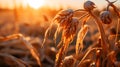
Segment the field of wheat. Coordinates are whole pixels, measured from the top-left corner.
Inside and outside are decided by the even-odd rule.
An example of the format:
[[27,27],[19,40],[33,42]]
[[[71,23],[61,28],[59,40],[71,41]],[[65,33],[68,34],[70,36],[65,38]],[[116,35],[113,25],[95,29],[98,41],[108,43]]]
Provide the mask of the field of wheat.
[[11,10],[5,9],[0,9],[0,67],[120,67],[120,9],[113,3],[117,2],[117,0],[112,2],[108,0],[105,1],[108,3],[106,7],[104,7],[104,9],[99,11],[97,8],[95,3],[91,1],[85,1],[83,5],[84,9],[78,8],[80,9],[74,9],[70,8],[66,9],[58,9],[42,8],[39,10],[34,10],[30,7],[26,9],[15,9]]

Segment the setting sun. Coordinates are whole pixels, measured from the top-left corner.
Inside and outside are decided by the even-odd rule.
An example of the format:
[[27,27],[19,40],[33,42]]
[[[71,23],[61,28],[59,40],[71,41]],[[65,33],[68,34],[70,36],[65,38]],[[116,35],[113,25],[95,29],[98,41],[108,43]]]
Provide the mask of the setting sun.
[[37,9],[44,5],[44,0],[27,0],[27,3],[33,8]]

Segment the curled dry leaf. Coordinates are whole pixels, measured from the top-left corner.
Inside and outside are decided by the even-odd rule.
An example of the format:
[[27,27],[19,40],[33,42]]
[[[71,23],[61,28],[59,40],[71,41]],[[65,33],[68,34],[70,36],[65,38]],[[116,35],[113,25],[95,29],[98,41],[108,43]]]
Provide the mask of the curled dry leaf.
[[88,25],[84,25],[83,27],[78,33],[76,45],[76,55],[78,55],[82,50],[84,46],[83,45],[83,40],[86,35],[88,31],[88,27],[89,29]]

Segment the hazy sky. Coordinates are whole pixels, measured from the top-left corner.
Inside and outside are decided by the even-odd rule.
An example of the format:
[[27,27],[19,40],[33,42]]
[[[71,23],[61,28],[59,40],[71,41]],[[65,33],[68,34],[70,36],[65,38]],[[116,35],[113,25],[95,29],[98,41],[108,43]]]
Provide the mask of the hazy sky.
[[[85,1],[87,0],[44,0],[46,5],[49,5],[55,7],[64,6],[65,7],[67,5],[77,8],[82,8],[82,6],[84,2]],[[15,0],[0,0],[0,6],[4,7],[8,7],[13,8],[14,4],[13,6],[13,1]],[[92,1],[96,4],[98,8],[105,7],[105,5],[108,3],[104,0],[90,0]],[[17,4],[19,5],[21,3],[24,5],[26,5],[26,1],[24,0],[16,0]],[[116,4],[116,5],[120,5],[120,0],[118,0]],[[109,1],[113,1],[115,0],[111,0]]]

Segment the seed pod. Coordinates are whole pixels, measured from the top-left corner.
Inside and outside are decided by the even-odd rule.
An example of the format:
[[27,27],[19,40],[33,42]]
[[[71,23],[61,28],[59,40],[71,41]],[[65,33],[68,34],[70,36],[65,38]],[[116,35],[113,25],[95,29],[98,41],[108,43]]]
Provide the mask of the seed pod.
[[84,9],[88,10],[86,11],[93,10],[95,8],[95,4],[91,1],[86,1],[84,4]]
[[108,11],[104,11],[100,13],[100,18],[104,24],[110,24],[112,21],[111,13]]

